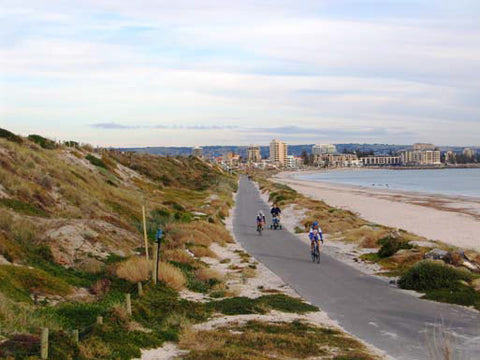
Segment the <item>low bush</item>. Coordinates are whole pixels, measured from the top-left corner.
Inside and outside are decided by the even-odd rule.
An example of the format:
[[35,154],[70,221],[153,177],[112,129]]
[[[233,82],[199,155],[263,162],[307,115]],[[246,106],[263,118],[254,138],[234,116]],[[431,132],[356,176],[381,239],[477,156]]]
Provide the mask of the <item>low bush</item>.
[[429,260],[424,260],[411,267],[400,279],[398,283],[401,288],[422,291],[455,287],[460,280],[469,281],[472,279],[472,275],[466,270],[459,269]]
[[410,249],[413,247],[407,241],[391,236],[387,236],[377,241],[381,247],[378,252],[378,256],[381,258],[389,257],[395,254],[398,250],[403,249]]
[[28,136],[28,139],[37,144],[41,146],[42,148],[47,149],[54,149],[57,147],[55,142],[49,139],[43,137],[39,135],[38,135],[33,134]]
[[90,154],[89,154],[84,158],[86,159],[93,165],[99,167],[106,169],[107,169],[107,165],[100,159]]
[[22,143],[22,138],[5,129],[1,128],[0,129],[0,138],[5,138],[6,140],[18,143]]

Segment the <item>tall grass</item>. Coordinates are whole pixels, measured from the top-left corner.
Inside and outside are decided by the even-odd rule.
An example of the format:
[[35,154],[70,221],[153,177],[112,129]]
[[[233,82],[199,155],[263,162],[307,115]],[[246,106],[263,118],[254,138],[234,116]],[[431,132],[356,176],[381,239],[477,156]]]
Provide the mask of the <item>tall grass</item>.
[[135,283],[148,280],[150,276],[152,269],[152,262],[147,260],[142,257],[133,257],[119,264],[116,270],[116,274],[119,278],[124,279],[132,283]]

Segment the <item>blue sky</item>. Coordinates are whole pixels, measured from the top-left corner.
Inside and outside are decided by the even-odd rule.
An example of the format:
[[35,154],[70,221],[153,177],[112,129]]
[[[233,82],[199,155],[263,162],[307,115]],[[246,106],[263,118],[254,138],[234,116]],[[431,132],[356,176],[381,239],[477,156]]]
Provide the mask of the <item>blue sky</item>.
[[228,0],[178,1],[146,0],[134,2],[125,0],[41,1],[0,1],[0,126],[22,134],[38,133],[59,139],[71,139],[107,146],[156,146],[265,143],[276,136],[292,143],[345,142],[411,143],[424,140],[443,145],[480,145],[480,2],[472,0],[443,1],[439,0],[295,0],[234,1]]

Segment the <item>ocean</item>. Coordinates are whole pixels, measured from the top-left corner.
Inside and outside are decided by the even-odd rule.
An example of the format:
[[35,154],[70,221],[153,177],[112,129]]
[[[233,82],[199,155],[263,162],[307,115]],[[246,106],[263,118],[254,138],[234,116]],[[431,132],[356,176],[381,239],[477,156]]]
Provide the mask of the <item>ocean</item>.
[[421,170],[371,170],[369,169],[321,172],[312,174],[299,174],[294,177],[304,180],[328,182],[339,184],[353,185],[371,188],[396,190],[459,196],[477,197],[480,198],[480,168],[472,169],[443,169],[433,170],[429,169]]

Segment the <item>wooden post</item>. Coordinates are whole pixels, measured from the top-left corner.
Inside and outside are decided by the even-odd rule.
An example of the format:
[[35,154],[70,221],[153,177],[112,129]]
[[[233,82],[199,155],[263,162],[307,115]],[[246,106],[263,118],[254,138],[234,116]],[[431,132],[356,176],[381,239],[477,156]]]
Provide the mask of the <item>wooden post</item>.
[[79,330],[76,329],[72,331],[72,335],[74,343],[77,344],[79,343]]
[[131,295],[132,294],[129,293],[125,294],[126,300],[126,310],[128,315],[131,316],[132,314],[131,299]]
[[102,316],[98,316],[97,319],[97,324],[101,325],[102,323],[103,325],[103,317]]
[[42,329],[41,338],[41,359],[43,360],[48,359],[48,344],[49,346],[48,340],[49,334],[49,330],[48,328],[44,328]]
[[142,206],[143,224],[144,235],[145,249],[146,260],[148,261],[149,259],[148,246],[148,242],[146,224],[146,219],[145,210],[145,206]]
[[143,296],[143,286],[141,282],[139,282],[137,283],[138,291],[138,296],[141,297]]
[[158,251],[159,243],[157,242],[155,242],[154,255],[154,264],[152,277],[153,279],[153,283],[156,285],[158,281]]

